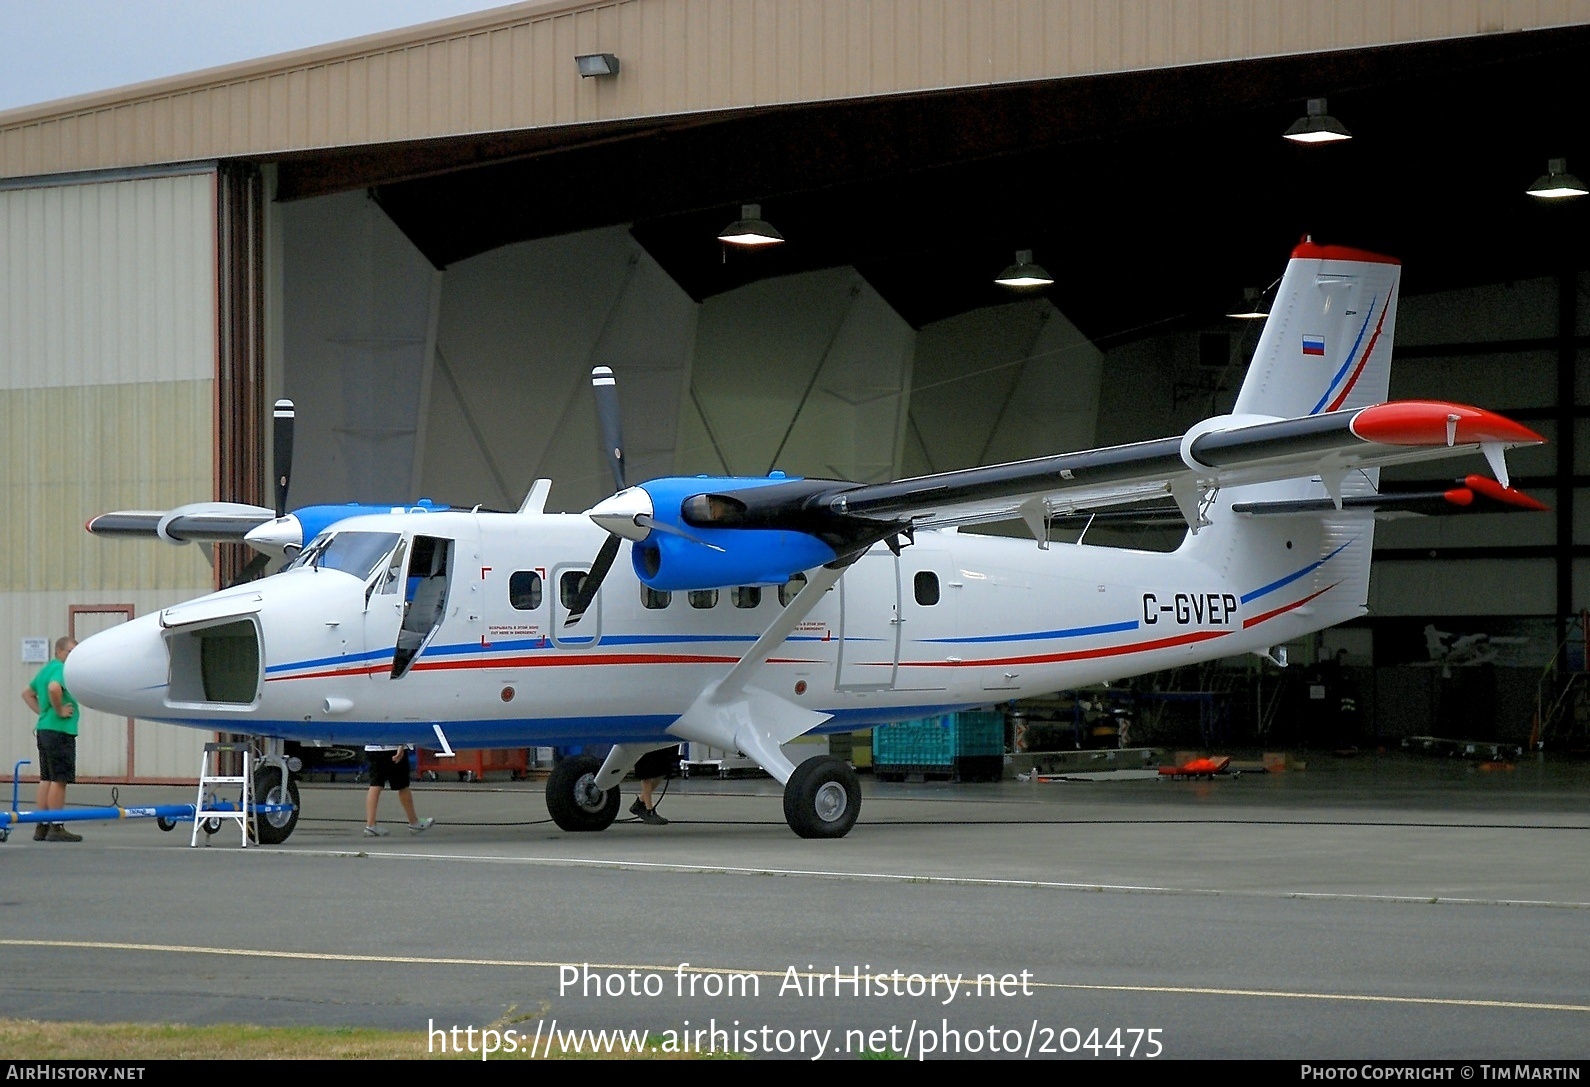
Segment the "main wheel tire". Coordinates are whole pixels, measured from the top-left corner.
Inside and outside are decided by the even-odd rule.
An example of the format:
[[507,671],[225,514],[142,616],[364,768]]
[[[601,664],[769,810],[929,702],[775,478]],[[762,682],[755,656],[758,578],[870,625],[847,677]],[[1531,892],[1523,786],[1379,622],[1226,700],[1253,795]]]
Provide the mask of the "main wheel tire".
[[290,803],[293,807],[291,811],[261,814],[249,822],[251,827],[257,827],[257,843],[264,845],[281,844],[291,835],[296,826],[301,810],[301,804],[297,782],[288,775],[284,789],[282,771],[278,766],[266,765],[256,772],[254,778],[254,800],[256,804],[269,804]]
[[858,818],[861,804],[861,794],[858,777],[848,763],[834,757],[818,757],[799,764],[785,785],[784,808],[786,820],[793,831],[802,838],[841,838],[850,831]]
[[620,793],[616,785],[604,791],[595,789],[594,779],[602,764],[599,759],[587,755],[565,759],[556,764],[549,775],[546,790],[546,804],[554,823],[563,830],[573,832],[605,830],[617,817],[620,805]]

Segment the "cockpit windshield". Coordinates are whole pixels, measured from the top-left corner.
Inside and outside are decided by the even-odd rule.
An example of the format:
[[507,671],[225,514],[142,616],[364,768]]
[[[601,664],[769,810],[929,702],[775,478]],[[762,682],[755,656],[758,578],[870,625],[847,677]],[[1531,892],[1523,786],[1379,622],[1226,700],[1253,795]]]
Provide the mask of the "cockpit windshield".
[[327,531],[320,534],[304,549],[288,568],[292,569],[309,567],[340,570],[362,580],[367,579],[399,541],[399,533],[352,531],[333,532]]

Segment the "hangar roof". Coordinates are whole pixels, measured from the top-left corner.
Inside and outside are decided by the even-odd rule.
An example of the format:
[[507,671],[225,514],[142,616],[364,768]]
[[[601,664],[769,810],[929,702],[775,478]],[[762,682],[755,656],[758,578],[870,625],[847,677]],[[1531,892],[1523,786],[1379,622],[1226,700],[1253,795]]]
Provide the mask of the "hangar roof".
[[[1553,156],[1590,177],[1590,136],[1578,115],[1581,73],[1590,69],[1590,0],[1447,3],[1440,0],[1039,0],[852,3],[848,0],[545,0],[0,115],[0,178],[220,158],[277,164],[280,200],[366,188],[437,267],[518,241],[625,223],[677,282],[698,300],[765,277],[850,263],[914,326],[1009,299],[990,278],[1024,248],[1058,276],[1049,297],[1092,338],[1107,345],[1220,312],[1235,289],[1269,283],[1302,233],[1403,257],[1410,292],[1582,268],[1590,207],[1539,207],[1521,192]],[[725,253],[714,237],[744,202],[760,202],[791,243],[757,254]],[[1277,138],[1310,97],[1323,96],[1358,137],[1343,145],[1300,149]],[[572,58],[587,51],[618,54],[618,77],[581,80]]]
[[[850,0],[538,0],[424,25],[0,114],[0,178],[439,138],[892,95],[1461,37],[1590,21],[1590,0],[1193,0],[960,0],[855,2]],[[618,78],[580,79],[572,58],[595,51],[615,53],[622,63]]]

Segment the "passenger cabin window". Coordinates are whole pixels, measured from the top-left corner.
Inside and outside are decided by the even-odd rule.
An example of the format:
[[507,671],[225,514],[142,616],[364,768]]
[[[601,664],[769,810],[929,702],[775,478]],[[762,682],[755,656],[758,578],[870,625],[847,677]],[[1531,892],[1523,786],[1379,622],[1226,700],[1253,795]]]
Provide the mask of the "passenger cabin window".
[[511,606],[517,610],[534,610],[539,608],[543,601],[543,590],[542,579],[538,573],[533,571],[519,571],[511,575],[509,585],[509,598]]
[[697,609],[710,609],[716,606],[718,599],[718,590],[713,589],[709,590],[693,590],[688,592],[687,597],[690,607]]
[[796,573],[791,576],[787,583],[779,587],[778,595],[781,606],[787,606],[796,596],[807,583],[805,575],[801,573]]
[[561,575],[559,583],[559,596],[562,606],[566,609],[571,608],[578,597],[582,586],[587,575],[586,571],[567,571]]
[[924,606],[932,606],[938,604],[940,597],[940,591],[939,580],[935,572],[928,571],[922,571],[915,574],[914,581],[914,594],[917,604]]
[[731,597],[734,607],[742,609],[754,609],[760,605],[762,594],[761,586],[736,586],[731,591]]
[[643,585],[641,589],[641,600],[644,608],[651,610],[657,610],[666,609],[671,602],[672,592],[654,590]]

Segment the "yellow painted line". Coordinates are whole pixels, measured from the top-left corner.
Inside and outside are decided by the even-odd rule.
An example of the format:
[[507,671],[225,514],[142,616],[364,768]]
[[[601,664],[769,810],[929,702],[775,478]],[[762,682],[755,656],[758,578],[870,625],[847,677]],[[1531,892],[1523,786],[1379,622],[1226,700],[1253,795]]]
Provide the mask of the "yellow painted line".
[[[44,940],[0,938],[0,946],[229,956],[251,958],[412,965],[558,969],[570,967],[600,971],[737,975],[782,978],[790,976],[788,970],[743,969],[686,964],[576,963],[550,960],[473,958],[250,949],[96,941]],[[1033,980],[1027,983],[1033,988],[1118,993],[1124,992],[1350,1002],[1590,1013],[1590,1005],[1517,1001],[1206,987],[1064,983]],[[834,977],[833,972],[796,972],[803,981]],[[902,978],[945,971],[900,971]],[[871,976],[892,979],[897,971],[876,971]]]

